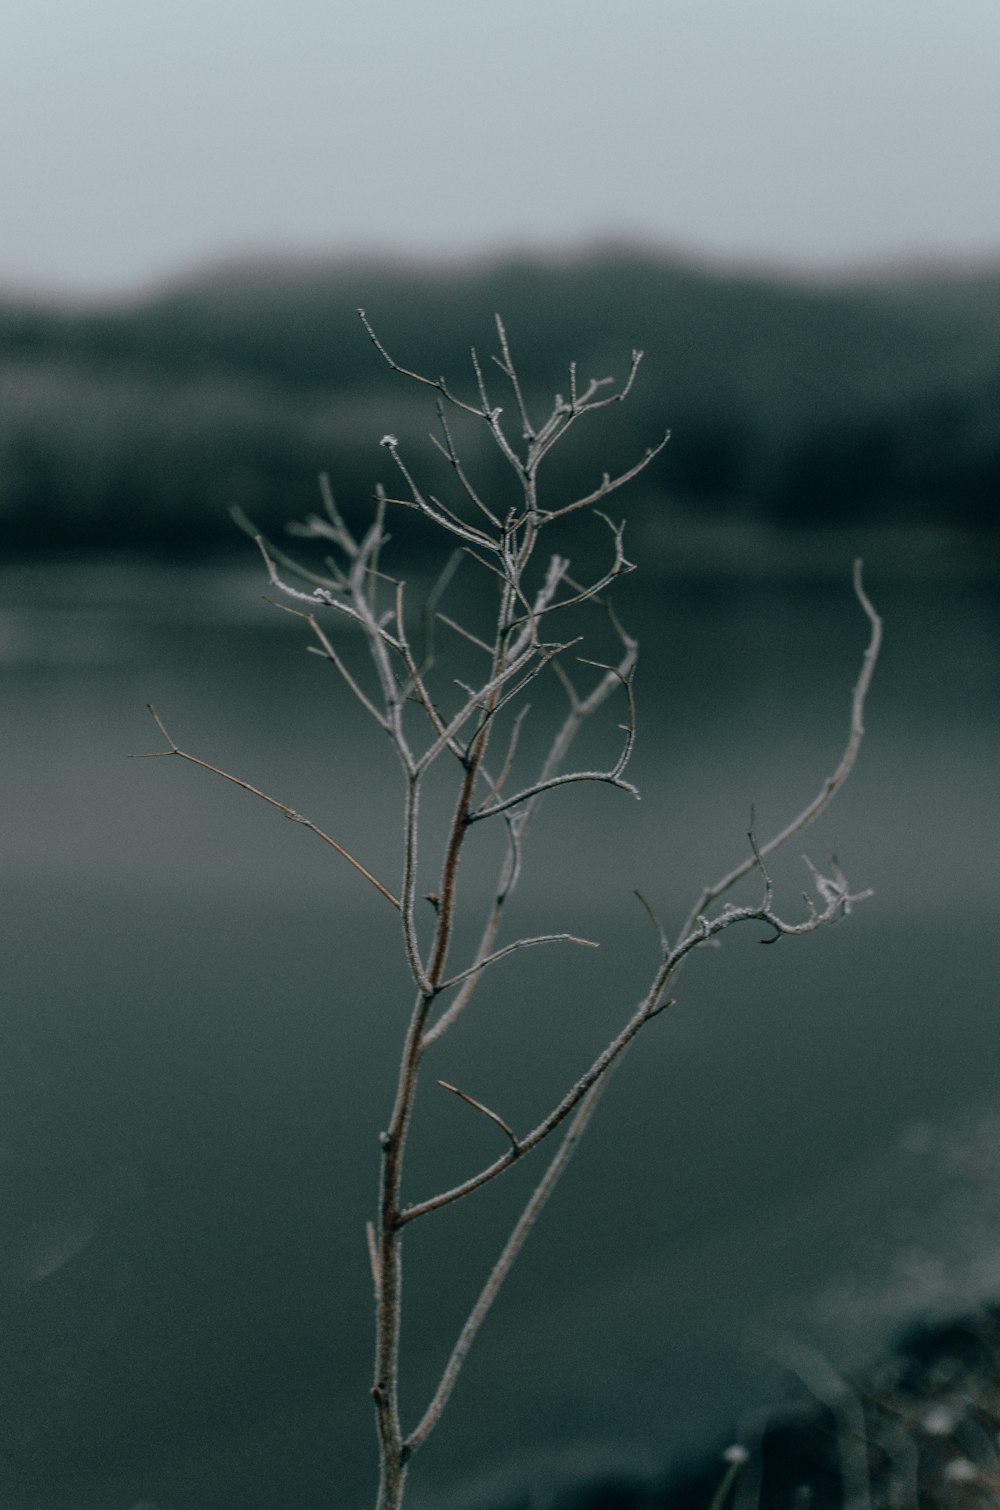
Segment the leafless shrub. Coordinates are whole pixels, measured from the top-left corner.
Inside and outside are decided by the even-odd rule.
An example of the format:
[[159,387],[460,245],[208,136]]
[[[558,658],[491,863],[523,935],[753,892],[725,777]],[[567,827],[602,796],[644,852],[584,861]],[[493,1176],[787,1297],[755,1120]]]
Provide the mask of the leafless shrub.
[[[634,798],[639,794],[626,775],[635,737],[634,682],[638,644],[617,619],[609,594],[618,578],[633,569],[625,554],[624,527],[602,511],[612,495],[643,471],[666,444],[666,435],[617,475],[606,474],[586,493],[555,504],[539,489],[541,466],[574,425],[629,396],[642,356],[636,351],[622,387],[607,378],[580,381],[574,365],[542,424],[533,422],[499,317],[497,367],[512,405],[513,419],[495,404],[480,360],[472,351],[476,398],[467,402],[444,381],[406,370],[389,355],[361,310],[367,334],[390,369],[435,394],[439,432],[433,439],[455,480],[451,503],[422,488],[392,433],[381,439],[398,477],[398,495],[378,490],[372,523],[361,536],[349,529],[324,481],[325,511],[296,529],[327,552],[319,571],[256,537],[282,606],[301,617],[314,643],[377,726],[388,735],[403,775],[403,873],[388,885],[311,821],[257,788],[180,748],[151,708],[169,754],[224,776],[302,825],[345,858],[396,913],[415,993],[392,1107],[381,1141],[381,1200],[368,1239],[377,1316],[373,1394],[380,1456],[379,1510],[399,1510],[410,1461],[438,1423],[470,1347],[500,1287],[588,1124],[613,1064],[641,1030],[670,1004],[670,992],[687,957],[740,923],[766,924],[773,938],[806,934],[846,916],[868,892],[853,892],[835,863],[825,875],[810,866],[814,892],[800,921],[788,921],[776,911],[766,859],[818,816],[847,778],[859,750],[865,699],[879,649],[881,626],[855,567],[854,589],[872,631],[853,696],[849,735],[840,763],[809,805],[765,843],[751,832],[745,859],[699,893],[672,941],[645,899],[659,947],[646,989],[601,1053],[571,1083],[536,1125],[521,1131],[468,1090],[441,1079],[439,1084],[496,1127],[503,1151],[454,1186],[414,1200],[404,1197],[404,1161],[417,1084],[427,1056],[470,1004],[480,980],[508,954],[536,946],[592,947],[591,941],[562,932],[501,940],[506,910],[521,877],[526,838],[542,799],[570,784],[605,783]],[[461,1329],[437,1387],[417,1423],[405,1429],[399,1411],[401,1288],[404,1233],[414,1223],[478,1190],[559,1133],[558,1144]],[[491,628],[456,621],[442,607],[456,559],[451,555],[419,618],[412,614],[404,584],[382,569],[386,514],[393,509],[415,510],[451,549],[472,560],[490,610]],[[460,859],[471,831],[481,824],[501,824],[506,843],[473,956],[453,965],[450,958],[460,893]],[[466,471],[451,415],[483,426],[510,470],[514,503],[483,499]],[[587,581],[576,579],[558,548],[563,521],[586,510],[607,529],[607,565]],[[526,692],[543,677],[563,703],[555,734],[539,761],[524,774],[519,738],[527,712]],[[580,728],[614,704],[622,708],[615,752],[603,769],[575,768],[568,755]],[[441,763],[449,767],[454,782],[452,816],[444,832],[425,833],[420,800],[429,772]],[[603,616],[618,649],[606,663],[588,657],[576,633],[559,627],[586,606]],[[457,681],[448,651],[436,659],[430,629],[479,661],[474,681]],[[337,621],[349,621],[367,646],[367,670],[357,670],[337,646]],[[437,854],[437,890],[420,909],[418,874],[427,847]],[[759,900],[741,907],[720,899],[753,870],[760,880]]]

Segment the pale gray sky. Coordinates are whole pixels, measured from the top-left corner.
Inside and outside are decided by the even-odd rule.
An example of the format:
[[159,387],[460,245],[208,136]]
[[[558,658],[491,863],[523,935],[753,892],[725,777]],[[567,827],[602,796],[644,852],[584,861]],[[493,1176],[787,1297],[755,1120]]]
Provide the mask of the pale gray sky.
[[1,285],[90,292],[131,288],[229,254],[260,251],[448,253],[571,244],[595,236],[640,237],[689,251],[817,266],[897,256],[1000,256],[1000,0],[529,0],[94,0],[5,0],[0,55]]

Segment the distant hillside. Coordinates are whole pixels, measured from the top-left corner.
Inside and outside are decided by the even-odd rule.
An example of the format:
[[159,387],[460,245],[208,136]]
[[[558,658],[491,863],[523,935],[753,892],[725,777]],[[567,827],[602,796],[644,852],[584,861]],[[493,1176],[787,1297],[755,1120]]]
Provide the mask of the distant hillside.
[[[524,259],[435,269],[401,264],[275,263],[214,269],[126,305],[80,311],[0,300],[0,525],[7,540],[26,545],[114,544],[199,547],[230,539],[229,504],[237,503],[270,528],[315,506],[315,474],[327,469],[344,504],[367,499],[387,463],[376,442],[388,427],[416,447],[434,422],[428,396],[393,377],[372,349],[354,313],[363,304],[393,355],[473,395],[467,347],[494,350],[493,311],[502,311],[529,396],[550,398],[574,358],[585,375],[625,374],[633,345],[647,352],[634,395],[609,426],[586,431],[559,479],[569,487],[628,460],[670,426],[674,439],[642,485],[686,507],[808,524],[846,519],[995,524],[1000,490],[1000,270],[822,285],[709,270],[654,256],[607,251],[565,260]],[[466,441],[477,475],[500,477],[484,436]]]

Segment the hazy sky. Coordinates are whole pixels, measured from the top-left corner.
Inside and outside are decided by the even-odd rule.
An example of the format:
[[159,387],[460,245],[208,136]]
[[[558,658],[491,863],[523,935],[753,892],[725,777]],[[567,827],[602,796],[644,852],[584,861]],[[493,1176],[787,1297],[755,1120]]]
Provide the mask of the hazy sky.
[[21,0],[5,0],[0,51],[1,284],[86,292],[129,288],[232,253],[274,250],[449,253],[571,243],[596,236],[639,237],[698,252],[815,265],[908,255],[1000,255],[1000,0],[509,0]]

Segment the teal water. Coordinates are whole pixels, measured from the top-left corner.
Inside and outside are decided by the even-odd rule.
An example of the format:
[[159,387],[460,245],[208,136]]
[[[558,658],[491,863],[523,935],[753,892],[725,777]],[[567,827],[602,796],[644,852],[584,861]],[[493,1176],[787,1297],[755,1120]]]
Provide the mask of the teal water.
[[[125,561],[10,568],[0,609],[4,1006],[0,1022],[1,1490],[11,1510],[369,1506],[375,1445],[367,1401],[371,1306],[363,1237],[408,995],[390,910],[322,845],[251,798],[176,760],[128,760],[159,743],[143,705],[153,699],[178,743],[263,787],[336,834],[379,874],[391,875],[399,857],[392,761],[288,622],[263,603],[255,569],[154,567]],[[910,1317],[1000,1289],[1000,1213],[989,1175],[1000,1104],[997,994],[997,584],[946,541],[915,561],[882,541],[869,561],[869,585],[886,618],[887,646],[869,706],[867,742],[852,783],[802,845],[820,863],[835,849],[853,883],[877,894],[840,929],[762,951],[752,930],[692,962],[676,1002],[631,1053],[480,1339],[444,1421],[413,1469],[413,1510],[485,1504],[520,1483],[579,1477],[608,1464],[656,1468],[736,1427],[742,1413],[781,1389],[778,1340],[792,1334],[845,1367]],[[654,580],[627,583],[629,624],[640,632],[638,805],[609,790],[548,805],[524,882],[521,920],[601,939],[600,953],[518,958],[462,1028],[439,1045],[440,1073],[527,1123],[586,1065],[639,991],[656,943],[631,889],[652,897],[670,925],[700,885],[741,857],[751,803],[762,831],[784,822],[836,765],[865,628],[849,594],[849,547],[767,571],[745,553],[714,573],[693,550]],[[412,1233],[406,1349],[409,1412],[419,1412],[532,1171],[524,1170]],[[495,1152],[490,1128],[429,1087],[413,1147],[413,1195],[460,1176]],[[805,876],[796,854],[776,869],[787,911],[796,908]]]

